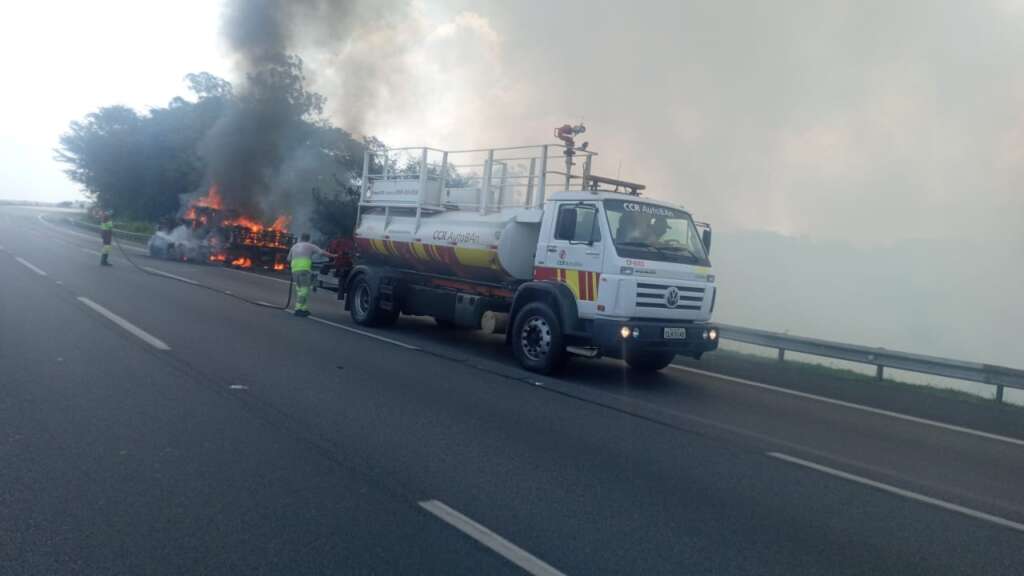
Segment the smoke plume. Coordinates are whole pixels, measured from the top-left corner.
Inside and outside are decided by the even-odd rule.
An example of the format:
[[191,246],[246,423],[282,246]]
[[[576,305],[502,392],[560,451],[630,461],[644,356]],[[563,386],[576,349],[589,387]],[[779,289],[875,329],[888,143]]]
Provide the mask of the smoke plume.
[[[323,151],[313,144],[316,140],[315,126],[321,126],[326,103],[332,101],[333,116],[342,120],[344,129],[360,135],[375,91],[388,89],[379,70],[397,68],[394,61],[361,57],[367,53],[359,47],[386,24],[385,13],[394,3],[386,1],[332,0],[229,0],[223,14],[222,33],[233,56],[239,82],[237,93],[228,110],[207,135],[200,149],[208,167],[207,185],[218,183],[225,206],[266,220],[283,212],[298,217],[293,223],[303,228],[310,209],[312,187],[325,177]],[[326,92],[326,98],[306,87],[315,84],[304,61],[308,57],[318,69],[330,71],[315,87]]]

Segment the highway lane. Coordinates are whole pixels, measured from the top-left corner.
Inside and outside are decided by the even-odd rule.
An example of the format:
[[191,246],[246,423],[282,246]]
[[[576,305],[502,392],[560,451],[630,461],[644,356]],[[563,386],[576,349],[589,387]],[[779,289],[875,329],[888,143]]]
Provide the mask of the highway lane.
[[[421,323],[382,333],[424,349],[412,350],[248,305],[192,286],[140,274],[124,265],[101,271],[88,253],[68,245],[39,243],[43,233],[11,233],[0,219],[0,245],[49,272],[46,282],[63,281],[66,289],[99,302],[158,336],[172,348],[164,355],[138,351],[145,344],[119,334],[126,359],[146,354],[182,374],[176,387],[210,414],[236,409],[347,469],[415,502],[438,498],[567,573],[1011,573],[1020,533],[772,459],[763,453],[781,446],[798,456],[851,471],[851,450],[872,464],[880,445],[884,455],[917,452],[918,446],[953,444],[954,453],[982,450],[976,462],[954,459],[953,468],[964,470],[963,493],[978,493],[975,476],[1003,478],[998,457],[1020,466],[1020,449],[917,425],[677,373],[631,383],[614,362],[575,363],[573,378],[544,379],[542,388],[502,357],[484,354],[495,342],[455,333],[439,340]],[[177,275],[218,282],[229,289],[283,301],[282,285],[214,268],[145,262]],[[896,469],[898,482],[920,464],[895,462],[863,471],[880,480],[879,472]],[[29,269],[4,266],[5,274],[17,271],[24,280],[45,281]],[[937,467],[944,461],[930,447],[916,458]],[[63,309],[54,323],[76,325],[84,321]],[[21,217],[17,224],[33,230],[44,225]],[[332,302],[317,298],[315,310]],[[117,370],[101,365],[101,375]],[[821,434],[827,449],[815,444]]]
[[360,572],[519,573],[503,561],[423,514],[409,499],[324,456],[317,448],[285,432],[225,392],[220,393],[184,367],[162,359],[163,353],[81,305],[72,288],[13,264],[10,254],[0,254],[0,414],[0,574],[231,573],[322,573],[333,570]]
[[[1020,445],[992,442],[956,432],[893,419],[887,416],[822,405],[812,400],[789,397],[687,372],[670,373],[640,378],[628,374],[621,363],[613,361],[579,361],[573,364],[570,378],[546,379],[559,389],[600,402],[621,405],[709,433],[740,436],[769,450],[789,450],[827,464],[965,505],[1018,519],[1024,518],[1024,492],[1018,489],[1018,479],[1024,476]],[[400,330],[378,331],[454,360],[519,379],[537,379],[515,367],[510,355],[503,350],[500,337],[482,337],[464,332],[440,331],[430,322],[405,322]],[[241,272],[169,262],[147,261],[146,266],[159,268],[179,277],[183,275],[263,301],[284,302],[284,281],[256,278]],[[351,328],[348,318],[330,293],[314,299],[318,315]],[[1019,430],[991,430],[1024,438]]]

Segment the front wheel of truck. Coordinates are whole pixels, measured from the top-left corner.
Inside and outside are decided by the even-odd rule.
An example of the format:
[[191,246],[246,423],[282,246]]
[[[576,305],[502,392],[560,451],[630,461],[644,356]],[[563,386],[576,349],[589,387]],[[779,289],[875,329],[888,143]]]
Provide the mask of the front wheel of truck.
[[561,327],[556,315],[546,303],[535,302],[527,305],[517,314],[511,339],[515,358],[528,370],[545,374],[553,373],[564,364],[566,357]]
[[655,372],[663,369],[669,365],[675,357],[675,353],[671,352],[642,352],[626,353],[625,360],[631,369],[638,372]]

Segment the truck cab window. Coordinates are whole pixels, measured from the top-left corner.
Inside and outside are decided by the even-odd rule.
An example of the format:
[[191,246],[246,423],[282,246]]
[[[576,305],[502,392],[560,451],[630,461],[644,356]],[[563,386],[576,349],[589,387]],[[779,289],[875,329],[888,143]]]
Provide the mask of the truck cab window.
[[596,208],[590,205],[582,204],[564,205],[560,207],[556,221],[555,240],[567,240],[572,243],[593,243],[600,242],[601,238]]

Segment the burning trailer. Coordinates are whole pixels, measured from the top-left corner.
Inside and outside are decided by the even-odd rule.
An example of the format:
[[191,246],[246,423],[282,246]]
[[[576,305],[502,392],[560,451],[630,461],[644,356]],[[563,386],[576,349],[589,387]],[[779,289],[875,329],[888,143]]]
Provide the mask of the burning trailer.
[[260,268],[279,271],[287,269],[287,252],[295,242],[295,236],[287,231],[289,218],[283,215],[278,217],[269,225],[264,225],[254,218],[243,215],[237,210],[224,208],[217,187],[213,185],[205,196],[191,202],[183,215],[172,224],[159,231],[150,238],[148,245],[150,256],[172,260],[215,263],[242,268]]

